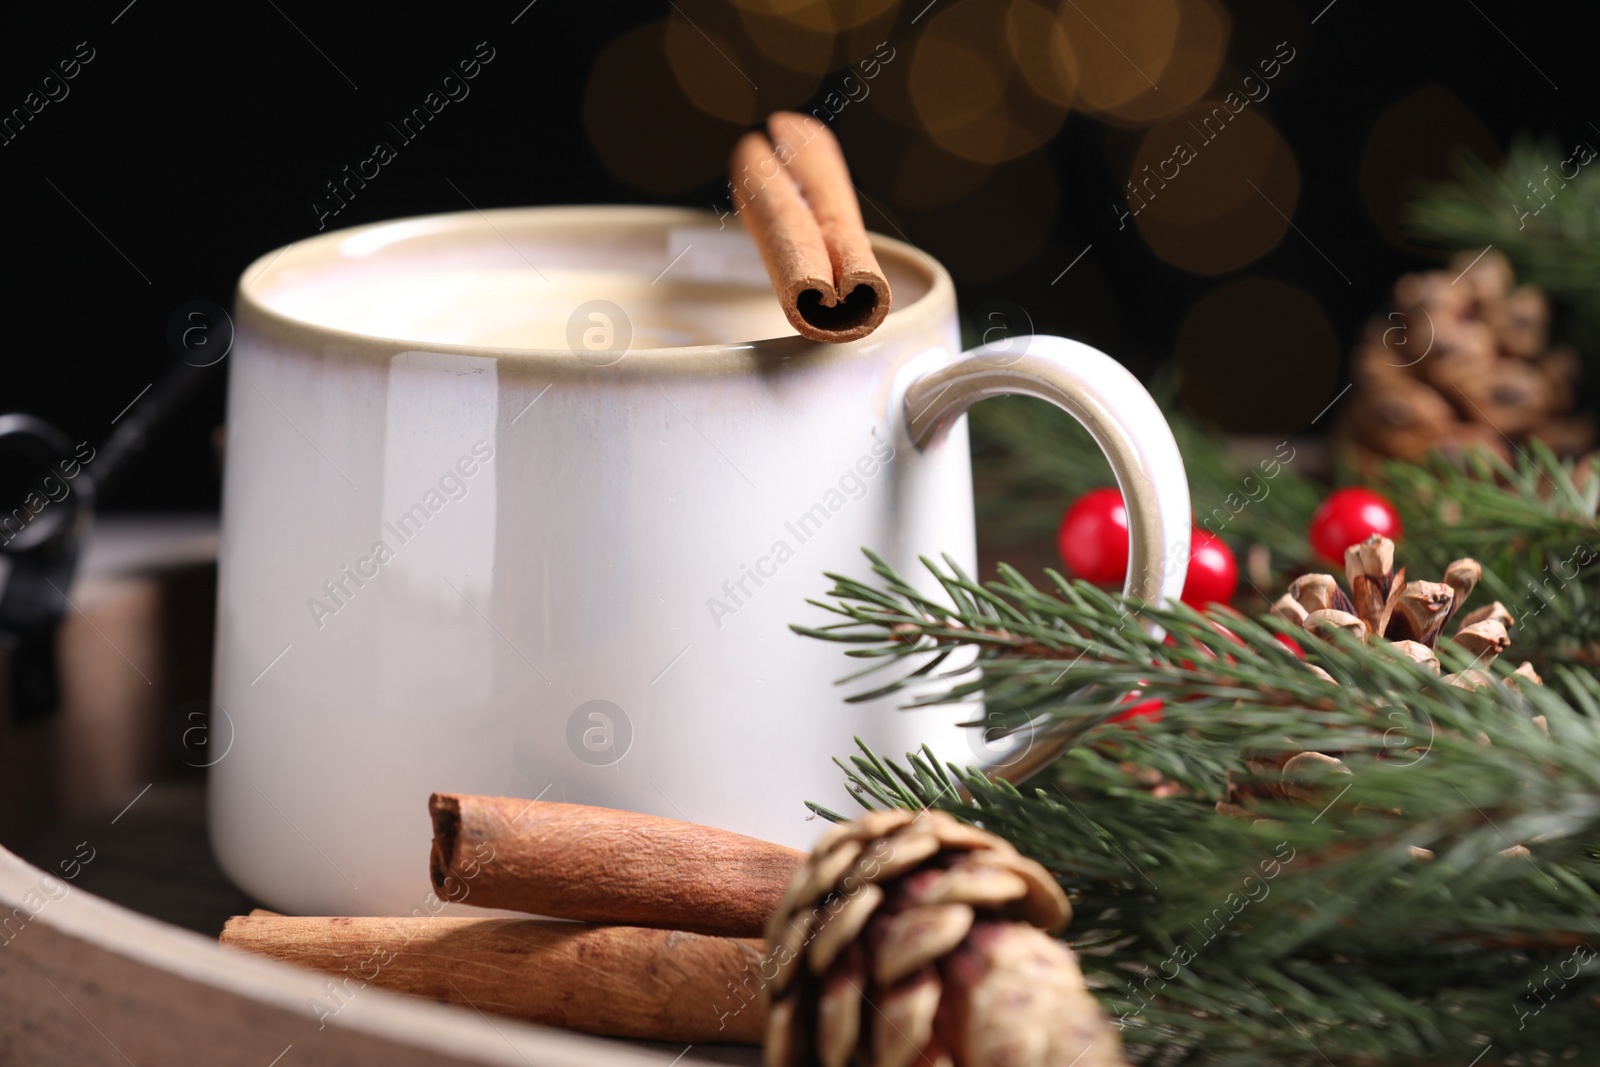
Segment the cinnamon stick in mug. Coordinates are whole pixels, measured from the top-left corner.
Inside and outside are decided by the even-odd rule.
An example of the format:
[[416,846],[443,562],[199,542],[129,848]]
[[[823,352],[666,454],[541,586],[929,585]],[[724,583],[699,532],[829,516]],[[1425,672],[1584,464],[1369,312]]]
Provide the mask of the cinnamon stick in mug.
[[760,1043],[765,1019],[751,991],[739,997],[729,990],[753,990],[761,969],[762,942],[633,927],[601,926],[533,919],[376,917],[371,918],[251,916],[229,918],[219,941],[226,946],[329,973],[340,979],[326,1006],[330,1014],[366,985],[591,1034],[688,1043]]
[[759,249],[782,308],[795,331],[812,340],[839,343],[860,339],[875,330],[889,311],[892,297],[889,284],[872,250],[843,153],[830,129],[812,117],[781,111],[768,118],[769,137],[758,131],[749,132],[736,145],[729,163],[734,205]]
[[444,793],[429,798],[434,831],[430,870],[435,892],[444,900],[594,923],[616,923],[736,937],[760,937],[790,878],[806,854],[775,844],[704,826],[633,812],[571,804]]

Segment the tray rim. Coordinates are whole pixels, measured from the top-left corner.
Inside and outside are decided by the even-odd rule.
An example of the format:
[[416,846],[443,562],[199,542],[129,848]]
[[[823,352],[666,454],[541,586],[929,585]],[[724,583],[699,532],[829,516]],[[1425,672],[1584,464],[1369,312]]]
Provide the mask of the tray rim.
[[[167,987],[192,999],[192,986],[202,987],[218,1014],[245,1015],[256,1025],[240,1039],[301,1034],[317,1020],[306,1003],[325,998],[324,977],[291,965],[230,950],[205,937],[133,911],[54,878],[55,884],[69,886],[65,895],[52,900],[40,891],[53,876],[0,847],[0,920],[20,909],[32,917],[0,947],[0,986],[7,1009],[0,1013],[0,1049],[17,1041],[26,1046],[59,1037],[41,1026],[30,1006],[64,994],[47,980],[62,968],[58,960],[63,937],[79,944],[97,964],[131,964],[156,992]],[[494,1019],[449,1006],[373,988],[352,999],[337,1013],[326,1017],[326,1026],[348,1040],[324,1041],[295,1039],[293,1063],[392,1064],[396,1045],[446,1062],[501,1067],[595,1067],[662,1067],[660,1055],[605,1039],[498,1017]],[[163,1062],[181,1062],[196,1052],[190,1036],[184,1034],[177,1011],[169,1019],[130,1014],[118,988],[102,987],[98,1014],[69,999],[81,1014],[139,1031],[139,1052],[159,1051]],[[49,901],[36,911],[23,903],[30,892]],[[29,969],[38,972],[37,993],[28,994]],[[61,1035],[63,1048],[82,1040],[81,1034]],[[684,1057],[685,1063],[708,1063],[696,1057]],[[359,1048],[358,1059],[351,1060],[352,1042]]]

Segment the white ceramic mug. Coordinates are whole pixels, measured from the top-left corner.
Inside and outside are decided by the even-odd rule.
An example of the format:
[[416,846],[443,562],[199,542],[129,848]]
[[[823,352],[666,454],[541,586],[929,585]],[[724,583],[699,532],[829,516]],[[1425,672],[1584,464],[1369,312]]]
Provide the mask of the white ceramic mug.
[[978,763],[985,746],[953,726],[972,710],[899,711],[894,698],[847,706],[834,682],[852,666],[837,646],[794,636],[790,623],[823,621],[805,599],[826,592],[825,571],[866,574],[865,546],[923,585],[918,556],[947,554],[975,572],[974,518],[964,409],[985,396],[1019,392],[1056,402],[1088,427],[1110,459],[1128,502],[1132,545],[1129,591],[1147,599],[1176,598],[1185,572],[1190,514],[1182,461],[1158,408],[1135,379],[1105,354],[1066,339],[1032,336],[961,354],[953,286],[940,264],[909,246],[875,236],[896,308],[874,335],[842,347],[806,342],[784,326],[748,238],[706,214],[678,209],[595,207],[490,211],[398,221],[317,236],[261,258],[241,278],[230,384],[213,744],[230,743],[211,770],[212,840],[227,873],[268,905],[299,914],[405,914],[428,904],[429,793],[459,791],[581,802],[652,812],[806,847],[821,829],[802,802],[849,808],[833,758],[851,754],[854,735],[890,757],[924,745],[958,764]]

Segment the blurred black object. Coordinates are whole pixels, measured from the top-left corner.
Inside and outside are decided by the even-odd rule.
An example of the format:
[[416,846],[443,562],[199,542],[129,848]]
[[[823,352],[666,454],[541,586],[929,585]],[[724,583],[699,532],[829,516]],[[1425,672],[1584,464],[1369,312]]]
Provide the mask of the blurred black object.
[[0,550],[10,562],[0,590],[0,639],[10,644],[14,718],[22,724],[43,717],[58,707],[60,691],[55,651],[57,626],[71,606],[69,592],[92,518],[97,489],[113,485],[130,470],[163,425],[172,421],[217,363],[195,366],[181,361],[116,420],[120,424],[98,449],[86,441],[74,443],[66,434],[37,416],[16,413],[0,415]]

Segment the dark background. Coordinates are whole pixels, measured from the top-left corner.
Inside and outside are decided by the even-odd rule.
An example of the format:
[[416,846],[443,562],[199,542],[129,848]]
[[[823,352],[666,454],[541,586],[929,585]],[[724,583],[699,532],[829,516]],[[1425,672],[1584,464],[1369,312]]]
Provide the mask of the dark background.
[[[367,157],[384,121],[416,106],[441,74],[485,40],[496,50],[466,99],[450,107],[339,215],[336,225],[477,207],[586,202],[721,203],[720,161],[738,127],[719,121],[645,124],[635,153],[661,159],[656,179],[613,173],[584,125],[585,93],[635,100],[651,116],[665,99],[660,70],[610,65],[606,85],[590,88],[601,51],[635,26],[673,16],[716,30],[728,1],[624,4],[545,0],[481,4],[339,7],[270,0],[223,6],[162,0],[96,2],[9,10],[0,44],[0,108],[8,111],[83,40],[96,56],[0,155],[0,192],[6,211],[5,330],[0,410],[40,414],[76,439],[103,440],[113,418],[175,362],[165,336],[173,310],[196,298],[228,307],[239,272],[258,255],[317,231],[310,203],[343,166]],[[1286,39],[1298,52],[1257,111],[1280,131],[1300,169],[1294,226],[1271,251],[1238,269],[1207,277],[1164,263],[1132,226],[1119,231],[1112,207],[1144,129],[1117,127],[1075,110],[1040,151],[973,176],[950,158],[907,167],[874,104],[848,107],[835,124],[868,196],[868,226],[924,245],[952,269],[968,312],[998,298],[1024,308],[1039,332],[1062,332],[1104,347],[1144,374],[1171,357],[1181,324],[1196,301],[1242,278],[1277,279],[1310,296],[1331,325],[1334,342],[1317,351],[1261,287],[1183,358],[1186,400],[1224,430],[1300,431],[1343,384],[1338,362],[1400,272],[1429,262],[1391,241],[1397,192],[1409,178],[1444,175],[1451,146],[1463,142],[1492,157],[1517,131],[1596,140],[1591,5],[1471,0],[1404,4],[1349,0],[1307,5],[1236,0],[1218,95]],[[141,511],[215,508],[219,489],[212,431],[224,420],[222,374],[215,374],[101,505]],[[899,56],[879,73],[874,92],[903,91],[918,37],[952,0],[900,4],[885,35]],[[933,185],[959,178],[975,188],[928,209],[916,185],[922,173]],[[1394,123],[1379,123],[1389,108],[1426,89]],[[803,102],[761,96],[761,110]]]

